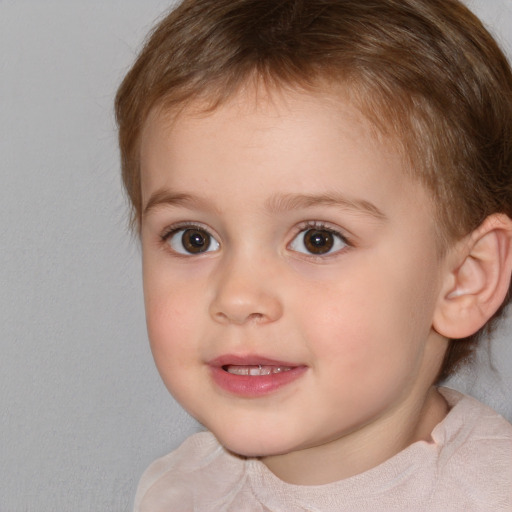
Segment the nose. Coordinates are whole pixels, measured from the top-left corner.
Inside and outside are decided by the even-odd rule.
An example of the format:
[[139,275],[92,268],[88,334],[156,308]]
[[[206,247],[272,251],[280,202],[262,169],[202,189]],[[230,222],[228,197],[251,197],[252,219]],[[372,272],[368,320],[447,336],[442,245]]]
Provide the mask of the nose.
[[273,273],[269,271],[268,266],[261,264],[257,265],[251,262],[232,261],[226,262],[223,269],[218,269],[215,293],[210,305],[210,315],[217,323],[243,325],[249,323],[259,323],[263,324],[276,321],[282,316],[283,310],[282,303],[278,296],[275,279],[271,278]]

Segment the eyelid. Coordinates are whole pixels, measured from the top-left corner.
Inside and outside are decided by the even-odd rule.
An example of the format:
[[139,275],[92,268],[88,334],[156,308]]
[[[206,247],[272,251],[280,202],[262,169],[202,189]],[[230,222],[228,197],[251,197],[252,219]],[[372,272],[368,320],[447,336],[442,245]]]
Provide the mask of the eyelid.
[[325,260],[329,258],[335,257],[345,252],[346,249],[354,246],[351,240],[352,237],[345,234],[345,230],[323,221],[305,221],[296,226],[293,236],[287,246],[290,249],[292,244],[300,234],[312,230],[326,231],[330,233],[340,240],[344,245],[346,246],[337,250],[323,254],[314,254],[312,253],[299,251],[292,249],[291,250],[297,253],[301,254],[301,256],[316,260]]
[[167,240],[170,236],[178,231],[185,229],[197,229],[205,231],[216,238],[217,236],[210,227],[206,225],[199,222],[191,221],[185,221],[181,222],[178,222],[165,227],[160,235],[161,240]]
[[[221,239],[214,229],[204,223],[193,221],[177,222],[166,227],[159,236],[161,240],[174,255],[181,257],[187,257],[203,255],[214,252],[216,252],[220,249]],[[205,232],[217,243],[218,248],[214,250],[209,250],[195,254],[191,253],[181,253],[171,248],[168,242],[170,238],[178,232],[187,229],[197,229]],[[348,248],[353,247],[352,235],[346,235],[346,230],[325,221],[314,221],[308,220],[300,223],[294,228],[292,237],[286,248],[289,248],[292,243],[300,233],[313,229],[328,231],[341,240],[347,246],[332,252],[316,255],[312,253],[299,253],[303,256],[312,259],[320,259],[324,260],[330,257],[334,257],[344,252]]]
[[[184,222],[179,222],[166,227],[162,232],[160,236],[161,241],[172,254],[179,257],[185,257],[185,258],[205,255],[219,250],[220,246],[220,237],[208,226],[199,222],[189,221],[182,221]],[[206,232],[211,239],[216,242],[217,246],[216,250],[207,250],[202,252],[194,253],[183,251],[185,252],[178,251],[172,248],[169,243],[173,236],[181,231],[185,231],[189,229]]]
[[174,233],[175,233],[181,229],[199,229],[203,231],[206,231],[209,235],[215,237],[218,241],[219,237],[216,231],[207,224],[201,222],[185,220],[183,221],[175,222],[163,228],[160,237],[163,240],[167,238]]
[[331,223],[326,221],[309,220],[299,223],[296,227],[294,236],[303,231],[310,229],[326,230],[341,237],[347,245],[353,245],[352,240],[352,235],[347,232],[347,230]]

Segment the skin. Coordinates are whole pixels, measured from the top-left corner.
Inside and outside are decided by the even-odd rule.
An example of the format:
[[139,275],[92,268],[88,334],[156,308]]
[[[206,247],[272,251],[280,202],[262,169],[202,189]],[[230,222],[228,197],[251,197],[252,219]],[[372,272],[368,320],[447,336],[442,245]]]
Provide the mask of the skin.
[[[280,479],[297,484],[320,484],[346,478],[374,467],[416,441],[430,442],[431,429],[447,414],[446,402],[432,385],[446,349],[448,341],[432,328],[447,274],[445,264],[437,249],[433,207],[428,193],[403,170],[403,163],[390,141],[376,138],[369,122],[343,98],[287,91],[264,96],[248,89],[207,115],[197,103],[173,118],[154,111],[146,123],[141,142],[143,213],[141,224],[144,288],[148,331],[156,365],[168,389],[190,414],[208,428],[228,450],[246,456],[258,456]],[[271,393],[256,397],[241,397],[220,388],[213,380],[209,361],[226,354],[263,356],[306,368],[299,378]],[[303,242],[309,223],[334,233],[334,250],[322,255],[309,254]],[[213,237],[209,251],[184,255],[180,229],[190,224]]]

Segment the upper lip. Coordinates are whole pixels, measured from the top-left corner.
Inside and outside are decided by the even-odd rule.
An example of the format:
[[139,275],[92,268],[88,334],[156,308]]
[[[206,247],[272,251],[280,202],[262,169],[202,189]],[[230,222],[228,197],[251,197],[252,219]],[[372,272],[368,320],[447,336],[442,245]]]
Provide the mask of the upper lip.
[[255,366],[259,365],[266,366],[292,367],[303,366],[303,365],[287,361],[278,360],[255,354],[242,355],[226,354],[215,358],[209,361],[208,364],[214,367],[220,367],[232,365],[237,366]]

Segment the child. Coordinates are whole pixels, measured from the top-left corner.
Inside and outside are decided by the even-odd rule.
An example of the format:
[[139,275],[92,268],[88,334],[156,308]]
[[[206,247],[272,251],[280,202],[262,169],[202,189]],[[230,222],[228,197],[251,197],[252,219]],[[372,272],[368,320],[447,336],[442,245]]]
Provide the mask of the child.
[[116,103],[124,180],[142,242],[144,289],[149,338],[158,370],[171,393],[209,432],[193,435],[176,451],[151,465],[140,482],[135,505],[136,511],[485,511],[512,510],[512,425],[476,400],[436,385],[466,360],[483,332],[488,331],[508,301],[512,261],[512,74],[504,56],[478,20],[456,0],[186,0],[158,25],[121,86]]

